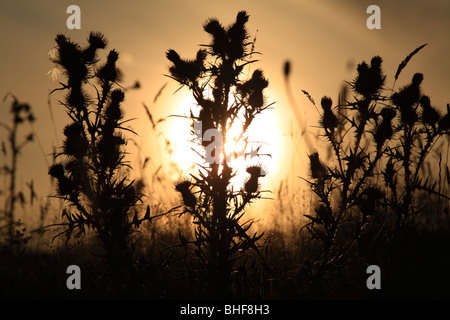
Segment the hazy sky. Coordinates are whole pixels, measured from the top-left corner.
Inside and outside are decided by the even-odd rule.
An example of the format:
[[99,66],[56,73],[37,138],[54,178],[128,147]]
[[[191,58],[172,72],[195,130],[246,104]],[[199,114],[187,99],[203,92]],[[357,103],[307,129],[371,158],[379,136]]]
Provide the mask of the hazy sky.
[[[386,1],[349,0],[339,1],[270,0],[192,1],[171,0],[161,1],[67,1],[45,0],[36,1],[2,0],[0,4],[0,97],[10,92],[31,105],[37,118],[35,129],[46,154],[52,153],[52,146],[61,145],[55,136],[55,129],[59,136],[66,120],[64,110],[52,98],[52,107],[56,120],[56,128],[53,127],[47,102],[49,92],[58,86],[47,73],[52,67],[48,53],[58,32],[84,43],[91,29],[105,34],[109,41],[109,49],[117,49],[120,54],[119,66],[125,75],[124,85],[130,85],[136,80],[140,81],[142,89],[128,93],[125,110],[127,118],[136,117],[133,127],[140,135],[140,139],[146,143],[146,135],[152,133],[141,102],[150,106],[155,118],[163,117],[180,111],[180,95],[171,95],[178,87],[166,77],[168,64],[164,52],[172,47],[185,57],[193,57],[199,45],[207,42],[209,38],[202,28],[203,22],[209,17],[215,16],[226,25],[232,23],[238,11],[245,10],[250,14],[248,29],[253,36],[257,30],[256,50],[263,54],[257,66],[263,69],[270,82],[271,95],[278,98],[274,118],[285,140],[282,158],[292,159],[292,150],[303,150],[301,143],[296,149],[288,143],[290,125],[296,125],[291,108],[286,97],[282,71],[283,62],[289,59],[292,63],[291,88],[305,121],[311,126],[317,124],[317,113],[300,90],[307,90],[317,102],[324,94],[336,98],[343,80],[351,80],[355,72],[348,67],[377,55],[384,58],[384,70],[388,76],[388,84],[392,84],[392,79],[398,65],[411,51],[424,43],[429,45],[414,57],[403,72],[398,83],[407,84],[415,72],[424,72],[424,90],[431,98],[433,103],[442,109],[450,100],[450,1],[443,0],[421,1],[392,0]],[[33,178],[41,196],[46,196],[51,190],[47,173],[47,163],[51,163],[51,155],[46,160],[36,143],[28,146],[20,159],[19,186]],[[81,30],[67,30],[66,21],[69,16],[65,10],[71,3],[81,7]],[[381,8],[381,30],[370,30],[366,27],[367,7],[374,4]],[[1,103],[0,118],[5,122],[9,109],[9,101]],[[153,105],[153,98],[165,83],[169,83],[157,103]],[[0,131],[1,140],[6,140],[5,131]],[[287,174],[286,170],[280,172],[280,178]],[[152,153],[143,149],[143,153]]]

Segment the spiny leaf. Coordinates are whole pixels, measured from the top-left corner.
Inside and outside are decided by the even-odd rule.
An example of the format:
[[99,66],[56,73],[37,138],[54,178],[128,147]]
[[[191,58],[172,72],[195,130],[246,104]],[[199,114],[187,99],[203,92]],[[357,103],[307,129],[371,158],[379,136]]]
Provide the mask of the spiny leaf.
[[397,71],[395,75],[395,80],[397,80],[399,75],[403,69],[404,69],[411,58],[419,51],[424,47],[428,44],[427,43],[417,48],[408,55],[399,65]]
[[320,221],[316,218],[310,215],[304,214],[304,216],[311,220],[313,222],[317,222]]

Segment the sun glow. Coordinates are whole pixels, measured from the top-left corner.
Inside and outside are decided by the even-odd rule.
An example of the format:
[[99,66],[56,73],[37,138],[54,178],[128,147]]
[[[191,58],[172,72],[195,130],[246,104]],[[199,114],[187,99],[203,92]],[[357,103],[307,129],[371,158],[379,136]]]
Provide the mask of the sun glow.
[[[279,168],[281,136],[281,132],[278,122],[275,103],[272,109],[268,109],[257,115],[256,116],[244,136],[242,131],[243,121],[237,118],[227,132],[227,140],[224,147],[227,155],[227,163],[232,168],[236,174],[231,181],[231,188],[236,191],[243,187],[246,180],[250,175],[245,171],[249,166],[256,165],[260,165],[266,174],[260,181],[261,183],[260,190],[270,190],[273,186],[273,181]],[[205,148],[202,147],[197,138],[192,132],[191,121],[186,118],[178,119],[171,127],[168,138],[171,142],[173,147],[171,160],[178,166],[186,177],[197,172],[198,168],[197,164],[202,165],[206,164],[205,157]],[[194,114],[199,111],[193,98],[187,94],[186,98],[181,99],[179,108],[184,111],[184,114],[189,115],[191,109]],[[273,102],[277,102],[276,96],[267,89],[267,100]]]

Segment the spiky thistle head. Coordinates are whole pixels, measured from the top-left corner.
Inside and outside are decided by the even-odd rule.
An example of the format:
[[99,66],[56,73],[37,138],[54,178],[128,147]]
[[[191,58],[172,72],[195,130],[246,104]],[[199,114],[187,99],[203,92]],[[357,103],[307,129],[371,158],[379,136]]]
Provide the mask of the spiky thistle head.
[[249,194],[251,194],[257,192],[259,188],[259,179],[260,177],[264,177],[266,174],[263,168],[259,165],[252,165],[254,166],[249,166],[246,170],[250,175],[250,176],[247,180],[244,185],[244,190]]
[[224,28],[216,18],[211,18],[203,26],[204,30],[212,36],[212,41],[210,46],[213,53],[217,55],[224,56],[226,52],[229,42],[228,37]]
[[57,54],[53,60],[53,62],[60,65],[65,71],[68,77],[68,83],[69,87],[75,87],[80,86],[82,82],[87,80],[88,73],[88,69],[83,58],[82,51],[79,45],[73,42],[68,38],[61,34],[58,34],[55,39],[57,47]]
[[379,152],[386,141],[392,138],[393,132],[392,124],[392,120],[396,115],[394,108],[386,107],[381,110],[380,115],[382,116],[382,120],[380,124],[375,128],[374,138],[377,145],[377,152]]
[[115,82],[120,81],[122,77],[122,73],[121,72],[116,66],[116,61],[117,63],[119,57],[119,53],[115,50],[110,50],[110,51],[107,57],[107,60],[104,66],[101,67],[98,72],[98,76],[102,81],[106,81]]
[[204,62],[207,56],[207,52],[202,49],[198,50],[195,60],[181,59],[178,53],[174,49],[169,49],[166,53],[166,58],[174,64],[169,67],[169,71],[172,77],[181,83],[186,84],[190,82],[193,83],[201,76],[205,68],[204,66]]
[[264,177],[266,174],[264,169],[259,165],[253,165],[246,168],[246,172],[250,174],[253,177]]
[[90,45],[91,46],[97,49],[103,49],[107,47],[108,42],[106,38],[102,33],[98,32],[91,32],[89,36],[88,41]]
[[396,112],[393,108],[387,107],[386,107],[381,110],[380,115],[382,116],[383,120],[389,121],[395,118],[396,114]]
[[421,95],[420,85],[423,79],[423,75],[420,73],[415,73],[410,84],[403,87],[400,91],[393,94],[392,97],[392,102],[399,108],[400,112],[400,119],[402,123],[410,125],[414,124],[418,120],[418,116],[414,108],[414,104],[417,103]]
[[321,100],[321,105],[324,111],[321,120],[321,124],[325,130],[326,129],[332,131],[336,128],[338,124],[338,120],[336,116],[331,109],[332,105],[332,99],[328,97],[324,96]]
[[84,62],[89,63],[93,63],[96,58],[96,53],[98,49],[102,49],[106,48],[107,44],[107,40],[103,34],[99,32],[91,32],[88,39],[89,45],[83,50],[82,55]]
[[166,55],[167,59],[174,63],[174,64],[178,63],[181,59],[178,53],[173,49],[169,49],[166,53]]
[[249,18],[248,14],[244,11],[240,11],[236,18],[236,22],[229,27],[227,31],[227,35],[229,39],[230,44],[227,52],[230,59],[235,60],[242,58],[245,52],[246,42],[247,37],[248,39],[248,34],[245,25]]
[[51,166],[48,173],[53,177],[55,178],[59,178],[63,176],[64,176],[64,166],[61,164],[55,164]]
[[121,119],[123,115],[122,111],[120,107],[120,103],[123,102],[125,96],[124,95],[123,91],[119,89],[116,89],[112,91],[109,105],[106,109],[105,114],[107,118],[108,119],[114,121]]
[[371,59],[371,64],[370,66],[364,61],[358,65],[357,69],[358,75],[354,80],[352,84],[354,91],[358,93],[367,98],[379,92],[384,84],[385,78],[381,70],[382,58],[378,56],[376,56]]
[[422,107],[421,120],[423,124],[434,126],[440,120],[441,116],[441,115],[437,109],[432,106],[431,105],[430,99],[428,96],[424,95],[419,99],[419,102]]
[[310,174],[313,179],[323,180],[325,177],[327,173],[327,169],[324,164],[320,161],[318,152],[314,152],[308,155],[308,156],[310,160]]
[[66,102],[69,107],[73,107],[79,112],[80,112],[85,108],[88,103],[88,99],[86,93],[79,87],[74,87],[67,96],[66,98]]
[[86,137],[82,125],[75,123],[70,124],[65,127],[63,132],[67,139],[64,142],[64,153],[67,155],[74,156],[78,158],[82,158],[86,153],[89,147],[89,142]]

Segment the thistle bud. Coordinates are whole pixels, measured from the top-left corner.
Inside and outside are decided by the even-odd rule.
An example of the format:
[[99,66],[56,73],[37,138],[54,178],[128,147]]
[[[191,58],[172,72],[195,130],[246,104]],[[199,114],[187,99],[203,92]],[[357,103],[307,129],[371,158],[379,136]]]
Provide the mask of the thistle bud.
[[89,143],[84,133],[82,126],[76,123],[71,124],[66,126],[64,130],[64,135],[67,137],[64,143],[64,153],[67,155],[72,155],[78,158],[83,157],[86,153],[89,147]]
[[430,103],[430,98],[427,96],[423,95],[420,99],[419,101],[422,107],[422,111],[421,118],[423,124],[431,125],[435,125],[440,119],[441,115],[440,114]]
[[106,64],[102,67],[100,69],[98,73],[99,78],[100,78],[105,81],[109,81],[114,82],[118,81],[120,78],[121,73],[120,72],[116,67],[116,62],[118,59],[119,55],[117,51],[113,50],[111,50],[108,55]]
[[74,189],[74,185],[72,180],[63,175],[64,176],[62,176],[58,178],[58,191],[60,195],[68,195],[72,193]]
[[106,117],[110,120],[116,121],[122,118],[123,114],[121,108],[120,109],[120,104],[124,99],[124,94],[122,90],[116,89],[111,94],[111,101],[105,112]]
[[48,173],[53,177],[55,178],[59,178],[63,176],[64,176],[64,168],[62,164],[55,164],[51,166]]
[[381,67],[382,60],[380,56],[376,56],[372,58],[370,68],[366,62],[359,64],[357,68],[358,75],[353,82],[353,87],[355,91],[365,97],[369,97],[372,95],[377,94],[383,85],[386,77],[382,74]]
[[321,105],[324,111],[321,121],[323,128],[328,129],[332,131],[336,128],[338,124],[338,120],[336,116],[331,109],[332,105],[332,101],[331,98],[327,97],[323,97],[321,101]]
[[258,179],[261,177],[265,176],[265,174],[260,166],[254,165],[256,166],[251,166],[246,169],[246,170],[250,175],[250,177],[246,182],[244,186],[244,190],[249,194],[257,192],[259,187],[259,183]]

